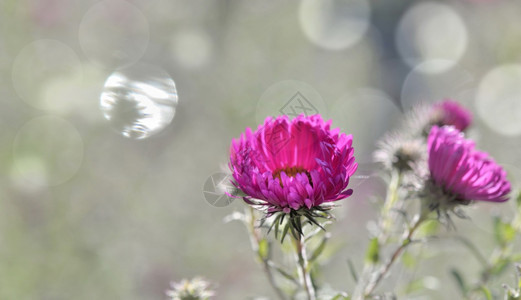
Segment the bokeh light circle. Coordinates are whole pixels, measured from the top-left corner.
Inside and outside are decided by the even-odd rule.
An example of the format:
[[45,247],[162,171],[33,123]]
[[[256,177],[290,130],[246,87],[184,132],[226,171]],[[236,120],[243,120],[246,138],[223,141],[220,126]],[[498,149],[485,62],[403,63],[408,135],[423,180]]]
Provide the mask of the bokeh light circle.
[[398,107],[390,97],[383,92],[378,90],[367,88],[361,88],[345,94],[336,101],[330,108],[330,116],[333,121],[333,127],[339,127],[341,131],[349,134],[353,134],[353,144],[356,150],[355,154],[358,162],[372,162],[372,154],[375,149],[376,140],[382,136],[394,123],[394,126],[401,113]]
[[369,28],[370,10],[370,6],[366,0],[323,0],[319,1],[313,0],[302,0],[300,4],[299,15],[299,19],[302,30],[308,39],[317,46],[330,50],[340,50],[348,48],[359,42]]
[[521,65],[505,65],[495,68],[485,75],[481,81],[476,96],[476,105],[479,115],[490,128],[501,134],[511,136],[516,136],[521,135]]
[[[58,41],[50,39],[41,39],[33,42],[25,46],[14,59],[12,67],[12,78],[13,86],[18,95],[22,99],[28,104],[36,108],[46,110],[60,110],[60,105],[51,99],[44,97],[43,92],[48,84],[53,81],[71,78],[81,81],[82,77],[82,68],[80,60],[72,49],[66,45]],[[61,86],[57,90],[58,93],[69,87]]]
[[468,34],[467,29],[460,15],[450,6],[446,4],[431,2],[422,2],[411,7],[405,14],[401,20],[397,28],[396,39],[396,46],[402,58],[412,67],[424,62],[433,60],[438,62],[422,70],[425,72],[436,73],[446,71],[455,65],[463,55],[468,45]]
[[139,60],[144,54],[147,48],[149,40],[149,24],[146,18],[139,9],[125,1],[121,0],[106,0],[96,4],[84,15],[79,28],[79,42],[86,56],[93,61],[102,66],[108,68],[113,68],[125,66],[133,63]]
[[13,146],[13,157],[11,169],[11,177],[15,185],[30,189],[35,189],[62,184],[74,176],[82,164],[84,148],[82,139],[76,128],[69,122],[61,118],[53,116],[42,116],[33,119],[26,123],[18,132],[15,138]]
[[430,69],[435,62],[429,61],[417,66],[407,75],[402,86],[401,97],[401,102],[402,108],[406,111],[412,107],[420,103],[433,103],[448,98],[454,99],[469,107],[472,100],[472,95],[474,88],[475,80],[472,74],[466,70],[458,67],[452,68],[446,72],[433,74],[425,71],[425,69]]
[[100,108],[104,116],[110,123],[114,129],[126,137],[134,139],[143,139],[156,134],[170,124],[173,119],[178,101],[178,97],[175,84],[171,77],[163,70],[155,66],[143,64],[137,64],[135,65],[117,70],[109,76],[105,82],[104,86],[100,99]]
[[92,64],[85,63],[68,77],[59,77],[51,78],[42,89],[41,94],[43,101],[53,108],[52,112],[61,116],[78,117],[91,123],[97,123],[101,120],[98,103],[95,101],[99,96],[101,89],[106,78],[106,72]]
[[213,46],[209,35],[203,31],[194,29],[190,30],[184,30],[176,33],[171,40],[170,47],[173,57],[177,63],[186,68],[192,69],[193,68],[198,68],[209,62],[213,50]]
[[258,124],[263,123],[266,117],[271,116],[288,115],[291,119],[301,114],[307,115],[321,114],[323,118],[327,118],[327,107],[319,93],[310,85],[301,81],[291,80],[285,80],[272,85],[261,96],[257,104],[255,117]]

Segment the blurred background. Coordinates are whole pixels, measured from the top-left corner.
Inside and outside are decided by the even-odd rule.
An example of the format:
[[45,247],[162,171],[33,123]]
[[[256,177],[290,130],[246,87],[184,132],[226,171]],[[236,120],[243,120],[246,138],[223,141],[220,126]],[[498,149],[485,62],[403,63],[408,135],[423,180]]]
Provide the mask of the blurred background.
[[[299,108],[332,119],[334,126],[354,135],[355,154],[362,166],[369,162],[376,141],[416,103],[453,98],[474,112],[475,124],[469,135],[508,170],[516,185],[520,182],[521,110],[521,2],[505,0],[389,1],[367,0],[281,1],[183,0],[0,0],[0,299],[164,299],[170,282],[201,275],[217,284],[217,299],[253,299],[257,296],[274,297],[252,254],[246,231],[240,223],[225,223],[222,218],[244,207],[240,200],[218,205],[205,194],[209,179],[221,176],[227,160],[229,143],[247,127],[255,127],[268,115],[299,113]],[[383,288],[392,289],[427,276],[415,299],[457,299],[459,290],[448,275],[451,267],[457,267],[475,281],[478,264],[452,236],[468,236],[487,257],[493,248],[490,214],[498,214],[507,219],[513,216],[514,201],[497,206],[481,204],[466,208],[471,220],[455,220],[458,231],[441,230],[448,238],[422,247],[423,259],[412,271],[398,265]],[[378,202],[384,197],[385,185],[378,177],[352,181],[356,193],[334,211],[338,219],[331,228],[334,242],[321,279],[337,290],[351,290],[354,284],[346,264],[349,258],[360,268]],[[503,282],[513,283],[512,271]]]

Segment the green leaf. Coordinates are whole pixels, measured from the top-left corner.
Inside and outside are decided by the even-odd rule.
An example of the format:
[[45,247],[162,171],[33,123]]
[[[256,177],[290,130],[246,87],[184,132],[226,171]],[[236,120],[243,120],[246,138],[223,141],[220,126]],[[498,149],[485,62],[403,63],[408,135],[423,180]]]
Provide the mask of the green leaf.
[[286,236],[289,230],[291,225],[290,226],[290,222],[286,222],[286,223],[283,230],[281,238],[281,243],[283,243]]
[[275,219],[274,219],[267,232],[268,235],[275,226],[275,235],[277,238],[278,230],[279,220],[282,218],[283,214],[278,214]]
[[266,261],[269,257],[270,251],[270,247],[269,243],[266,238],[263,238],[263,239],[259,241],[258,250],[258,254],[261,259],[261,260]]
[[330,235],[326,233],[322,239],[319,245],[313,252],[309,260],[311,262],[315,261],[320,255],[323,251],[330,236]]
[[518,208],[521,208],[521,191],[519,191],[517,197],[516,196],[516,201]]
[[378,238],[375,237],[371,239],[366,255],[366,261],[370,263],[375,264],[379,262],[379,245]]
[[347,259],[349,260],[347,261],[350,273],[353,278],[353,280],[356,282],[354,283],[358,283],[358,275],[355,268],[353,263],[351,259]]
[[299,236],[303,236],[302,224],[299,215],[295,216],[292,216],[290,219],[291,226],[292,228],[292,233],[294,229],[296,231],[294,234],[295,238],[298,238],[297,233]]
[[491,270],[491,273],[494,275],[499,275],[503,273],[506,269],[510,262],[511,261],[507,258],[503,258],[501,259],[500,259],[496,262],[495,263]]
[[[275,226],[274,231],[275,229],[275,239],[279,240],[278,239],[279,231],[279,227],[281,223],[282,219],[282,216],[284,215],[279,215],[274,221]],[[280,218],[280,223],[279,221]]]
[[440,224],[438,220],[426,220],[421,224],[417,231],[417,236],[422,237],[426,237],[431,236],[437,233],[440,226]]
[[505,223],[504,226],[503,231],[503,236],[506,242],[509,243],[510,243],[514,240],[516,235],[516,231],[514,227],[509,223]]
[[299,282],[290,274],[278,266],[273,263],[274,262],[269,261],[268,263],[270,267],[274,269],[281,275],[285,278],[291,281],[297,285],[299,285]]
[[417,280],[413,280],[410,282],[405,286],[405,290],[407,294],[414,293],[420,291],[421,291],[425,288],[424,281],[423,279],[415,279]]
[[494,220],[494,233],[496,240],[501,246],[505,246],[513,241],[516,235],[516,231],[515,229],[511,224],[503,222],[499,217],[495,217]]
[[453,276],[456,281],[457,285],[459,288],[462,294],[462,295],[466,295],[468,290],[465,282],[462,276],[459,271],[455,269],[451,269],[451,275]]
[[417,260],[413,255],[408,252],[404,252],[401,259],[402,260],[402,264],[407,268],[412,269],[417,266]]
[[514,262],[521,261],[521,253],[514,253],[510,255],[511,262],[512,261]]
[[315,225],[324,231],[325,231],[325,229],[322,225],[317,222],[313,216],[308,213],[305,213],[304,215],[308,221]]
[[330,299],[333,300],[349,300],[350,298],[351,297],[344,295],[346,294],[338,294],[332,298]]
[[482,291],[484,295],[487,300],[493,300],[492,294],[491,293],[489,289],[485,286],[481,286],[480,290]]

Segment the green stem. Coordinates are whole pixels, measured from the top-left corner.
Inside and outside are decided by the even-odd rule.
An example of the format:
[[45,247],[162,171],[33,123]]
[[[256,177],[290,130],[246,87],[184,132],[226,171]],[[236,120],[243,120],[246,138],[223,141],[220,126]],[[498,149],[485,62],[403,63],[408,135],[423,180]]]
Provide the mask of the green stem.
[[365,298],[373,293],[373,292],[381,281],[389,271],[392,266],[400,256],[403,251],[411,244],[412,237],[415,232],[423,222],[425,219],[425,215],[421,214],[408,231],[405,237],[399,247],[394,251],[389,260],[380,270],[377,274],[375,278],[371,280],[365,289],[363,298]]
[[259,245],[262,239],[259,234],[258,230],[256,229],[255,222],[254,210],[250,207],[248,229],[253,250],[254,250],[262,264],[263,270],[267,278],[269,283],[275,292],[278,298],[282,300],[286,300],[287,299],[284,293],[281,289],[277,284],[274,277],[273,273],[272,265],[271,261],[267,258],[263,257],[259,251]]
[[[513,246],[512,242],[500,245],[496,247],[491,255],[487,261],[470,241],[468,241],[468,245],[472,245],[471,250],[476,249],[475,252],[479,255],[476,255],[482,263],[484,265],[484,269],[478,282],[470,288],[467,294],[470,295],[486,288],[486,286],[494,276],[494,270],[498,268],[500,264],[504,263],[503,260],[508,259],[512,252]],[[514,219],[512,220],[511,225],[518,233],[521,228],[521,215],[519,211],[518,211]],[[468,295],[467,298],[471,298]]]
[[482,273],[479,281],[474,287],[469,290],[469,293],[476,292],[482,290],[489,282],[493,276],[493,272],[503,260],[509,256],[511,251],[511,247],[507,245],[495,249],[490,259],[490,263],[488,265]]
[[[305,243],[305,238],[298,233],[299,232],[292,232],[292,237],[295,245],[297,262],[297,266],[301,283],[306,293],[308,300],[316,300],[316,294],[312,283],[311,276],[309,270],[309,262],[307,258]],[[300,220],[297,221],[300,222]]]
[[[377,237],[378,247],[379,248],[387,243],[389,239],[389,233],[395,221],[392,212],[397,205],[399,198],[399,190],[402,180],[402,174],[397,171],[391,172],[391,177],[387,191],[386,197],[380,213],[380,219],[378,223],[379,227],[379,232]],[[375,270],[375,265],[371,262],[366,262],[363,269],[360,279],[355,288],[353,295],[353,299],[363,299],[365,294],[365,288],[370,284],[372,275]]]
[[402,174],[399,172],[394,172],[392,175],[391,180],[384,205],[381,212],[380,233],[378,239],[380,244],[385,244],[388,239],[389,232],[393,223],[395,223],[392,212],[396,205],[398,201],[399,197],[399,188],[401,184],[402,180]]

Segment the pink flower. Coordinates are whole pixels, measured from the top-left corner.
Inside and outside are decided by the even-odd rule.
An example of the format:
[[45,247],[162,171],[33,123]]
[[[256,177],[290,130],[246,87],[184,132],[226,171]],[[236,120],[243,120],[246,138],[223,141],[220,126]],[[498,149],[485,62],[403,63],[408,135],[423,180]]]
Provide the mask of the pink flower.
[[451,202],[460,203],[467,203],[473,200],[500,202],[507,201],[511,186],[506,177],[506,173],[503,168],[496,163],[487,153],[476,150],[474,142],[465,138],[463,134],[454,127],[445,126],[443,127],[433,126],[428,137],[428,162],[431,178],[434,184],[442,189],[444,194],[451,198]]
[[339,200],[348,197],[353,193],[352,189],[347,189],[349,179],[357,169],[357,164],[353,155],[352,136],[340,133],[338,129],[330,129],[331,121],[324,122],[320,115],[307,116],[301,115],[292,120],[285,116],[280,116],[274,119],[270,117],[254,132],[248,127],[238,140],[233,140],[230,149],[230,165],[237,187],[247,195],[244,199],[248,204],[260,204],[266,207],[269,215],[279,211],[286,213],[303,208],[311,209],[325,203]]
[[453,126],[460,131],[464,131],[472,122],[472,115],[470,111],[463,107],[457,102],[449,99],[433,104],[432,124],[443,126],[444,125],[448,125]]

